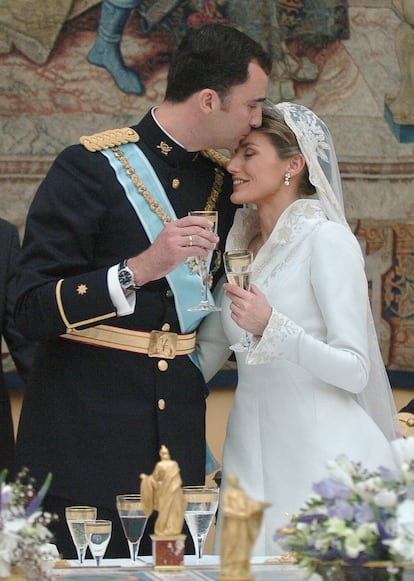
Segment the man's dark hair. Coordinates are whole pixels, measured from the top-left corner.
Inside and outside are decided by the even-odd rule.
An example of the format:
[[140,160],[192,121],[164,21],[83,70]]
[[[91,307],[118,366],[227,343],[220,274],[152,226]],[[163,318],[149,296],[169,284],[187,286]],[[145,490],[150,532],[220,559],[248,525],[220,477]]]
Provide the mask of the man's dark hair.
[[261,45],[247,35],[233,27],[217,23],[210,23],[197,28],[191,28],[185,35],[174,54],[169,68],[165,99],[174,102],[182,102],[195,93],[203,89],[208,88],[215,90],[219,95],[221,99],[225,98],[232,87],[246,82],[248,75],[248,66],[252,61],[256,61],[266,74],[270,74],[272,66],[271,58]]

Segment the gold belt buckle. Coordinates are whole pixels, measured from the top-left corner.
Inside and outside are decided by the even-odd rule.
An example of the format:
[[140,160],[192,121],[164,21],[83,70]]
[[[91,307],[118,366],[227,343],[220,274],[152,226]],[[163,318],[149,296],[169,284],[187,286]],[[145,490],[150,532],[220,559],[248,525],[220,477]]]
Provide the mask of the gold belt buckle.
[[176,351],[178,335],[175,333],[164,331],[151,330],[150,334],[148,350],[148,357],[157,357],[167,359],[174,359],[176,355]]

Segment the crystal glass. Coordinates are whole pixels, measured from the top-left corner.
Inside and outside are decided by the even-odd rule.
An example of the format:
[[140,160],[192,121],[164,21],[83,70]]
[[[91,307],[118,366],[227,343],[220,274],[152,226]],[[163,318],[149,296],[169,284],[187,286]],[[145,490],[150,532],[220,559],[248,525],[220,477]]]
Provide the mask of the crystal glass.
[[193,540],[196,552],[197,561],[201,559],[203,555],[203,550],[206,538],[217,510],[218,504],[219,492],[218,488],[198,486],[192,487],[183,487],[183,493],[187,502],[187,506],[185,512],[185,519]]
[[[250,281],[252,269],[253,255],[251,251],[246,249],[237,249],[224,252],[223,259],[226,275],[229,282],[236,285],[245,290],[249,290],[250,286]],[[240,340],[236,343],[230,346],[233,351],[238,352],[244,351],[248,349],[250,344],[250,340],[247,331],[244,332]]]
[[97,566],[100,566],[101,561],[105,553],[111,537],[112,529],[112,522],[109,520],[92,520],[85,522],[85,530],[86,536],[90,550],[96,562]]
[[147,517],[145,514],[140,494],[126,494],[116,496],[116,503],[118,512],[122,525],[124,533],[128,543],[131,560],[135,563],[138,559],[137,555],[138,555],[139,546],[147,521]]
[[97,508],[90,506],[73,506],[69,507],[66,507],[65,512],[66,520],[73,542],[75,546],[80,564],[83,564],[88,544],[85,532],[85,521],[90,520],[95,520],[97,516]]
[[[188,309],[190,311],[219,311],[222,309],[210,303],[208,299],[208,288],[209,274],[213,251],[210,251],[207,257],[196,256],[194,257],[200,277],[201,285],[201,300],[199,304]],[[218,218],[218,211],[209,211],[201,210],[199,211],[190,211],[188,215],[193,216],[204,217],[209,219],[211,223],[211,230],[215,233],[217,233]]]

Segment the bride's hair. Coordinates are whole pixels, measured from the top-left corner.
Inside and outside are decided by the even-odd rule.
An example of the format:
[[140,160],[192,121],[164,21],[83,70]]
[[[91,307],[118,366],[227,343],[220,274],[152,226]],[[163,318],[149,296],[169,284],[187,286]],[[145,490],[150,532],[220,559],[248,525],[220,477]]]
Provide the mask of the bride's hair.
[[[265,112],[262,117],[262,122],[261,126],[253,130],[266,134],[278,153],[279,157],[284,160],[302,153],[297,142],[295,135],[283,120],[267,115]],[[316,190],[309,180],[309,173],[306,163],[302,173],[299,185],[299,191],[302,196],[309,196],[315,194]]]

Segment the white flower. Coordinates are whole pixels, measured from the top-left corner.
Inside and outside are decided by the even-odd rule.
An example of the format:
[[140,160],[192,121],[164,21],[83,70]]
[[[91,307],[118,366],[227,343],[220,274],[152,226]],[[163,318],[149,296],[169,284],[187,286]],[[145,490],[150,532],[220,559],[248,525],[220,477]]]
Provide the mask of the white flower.
[[328,533],[332,533],[337,535],[339,536],[343,536],[346,534],[347,528],[346,521],[343,520],[336,517],[333,517],[328,519],[326,529]]
[[392,449],[395,460],[397,465],[401,471],[406,472],[410,469],[410,465],[414,460],[414,437],[409,437],[405,438],[399,438],[391,442]]
[[405,499],[398,507],[396,513],[396,526],[397,534],[406,536],[411,538],[414,543],[414,499]]
[[23,469],[18,475],[15,482],[5,485],[4,482],[7,471],[0,472],[0,490],[1,494],[0,517],[0,577],[7,577],[10,573],[10,566],[19,565],[33,579],[44,581],[50,578],[54,562],[46,559],[45,548],[53,536],[46,526],[55,518],[35,508],[41,503],[50,483],[50,474],[46,479],[37,495],[27,469]]
[[367,541],[374,539],[379,533],[377,524],[375,523],[364,523],[357,528],[356,531],[357,536],[362,540]]
[[377,477],[374,476],[356,484],[355,488],[357,492],[363,500],[368,501],[372,500],[381,490],[382,484],[381,480]]
[[378,492],[374,497],[373,500],[376,506],[384,508],[390,508],[397,505],[398,497],[395,491],[383,489]]
[[327,463],[327,467],[330,473],[331,477],[335,479],[351,489],[355,488],[354,487],[354,482],[352,477],[355,471],[353,466],[346,456],[341,455],[337,457],[335,461],[331,461]]
[[345,539],[345,548],[346,554],[350,559],[354,559],[358,557],[360,553],[361,553],[366,549],[366,545],[360,541],[361,540],[356,532],[349,529],[347,535]]
[[413,541],[406,538],[400,537],[395,538],[384,542],[390,547],[390,551],[394,554],[397,560],[414,561],[414,545]]

